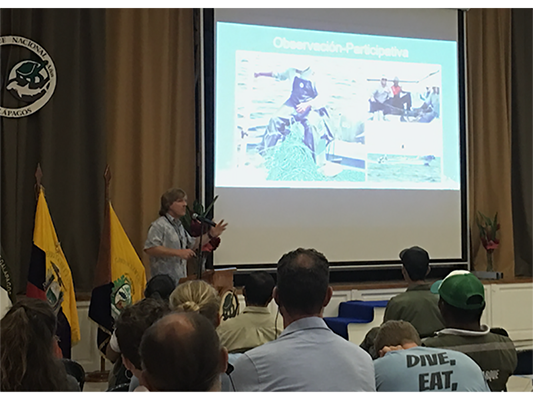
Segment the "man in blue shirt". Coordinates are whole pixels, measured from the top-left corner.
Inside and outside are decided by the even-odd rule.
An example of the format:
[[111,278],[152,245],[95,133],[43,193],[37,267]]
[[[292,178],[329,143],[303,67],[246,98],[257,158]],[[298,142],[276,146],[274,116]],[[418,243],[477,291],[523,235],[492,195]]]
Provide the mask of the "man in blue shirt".
[[236,361],[231,378],[236,391],[306,391],[310,392],[323,391],[375,391],[373,363],[370,356],[356,344],[347,341],[330,330],[322,319],[323,308],[331,301],[332,289],[329,285],[329,264],[324,255],[312,249],[300,249],[285,254],[278,262],[277,273],[277,285],[274,289],[273,296],[280,310],[285,328],[278,339],[246,352]]

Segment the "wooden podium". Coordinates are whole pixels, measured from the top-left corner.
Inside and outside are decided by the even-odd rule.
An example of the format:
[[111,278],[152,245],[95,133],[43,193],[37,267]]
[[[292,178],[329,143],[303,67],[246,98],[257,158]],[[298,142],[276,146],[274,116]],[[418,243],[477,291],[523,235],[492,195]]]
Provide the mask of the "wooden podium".
[[205,271],[202,275],[202,279],[213,286],[221,294],[229,290],[233,289],[234,285],[233,277],[236,270],[236,268],[227,268],[225,269],[209,269]]
[[[223,269],[208,269],[203,272],[201,279],[205,281],[214,287],[221,295],[229,290],[232,290],[234,286],[233,282],[233,278],[234,272],[237,268],[227,268]],[[193,274],[179,280],[179,284],[183,283],[190,280],[197,280],[197,274]]]

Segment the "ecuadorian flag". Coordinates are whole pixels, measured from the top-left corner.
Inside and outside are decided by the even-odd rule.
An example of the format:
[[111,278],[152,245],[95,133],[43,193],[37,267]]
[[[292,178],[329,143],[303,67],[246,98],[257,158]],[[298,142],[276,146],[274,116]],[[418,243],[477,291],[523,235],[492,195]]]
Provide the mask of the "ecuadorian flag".
[[105,350],[113,330],[114,322],[125,307],[138,301],[144,297],[144,291],[146,284],[145,268],[135,250],[121,224],[110,202],[106,201],[104,213],[104,225],[100,245],[94,288],[92,292],[89,313],[89,317],[98,324],[97,345],[100,351],[105,355]]
[[60,340],[59,345],[63,353],[63,358],[70,358],[71,346],[80,340],[80,331],[74,289],[71,272],[57,236],[45,198],[43,188],[40,186],[35,217],[32,252],[31,257],[26,294],[28,297],[39,298],[48,302],[58,314],[58,328],[57,335]]

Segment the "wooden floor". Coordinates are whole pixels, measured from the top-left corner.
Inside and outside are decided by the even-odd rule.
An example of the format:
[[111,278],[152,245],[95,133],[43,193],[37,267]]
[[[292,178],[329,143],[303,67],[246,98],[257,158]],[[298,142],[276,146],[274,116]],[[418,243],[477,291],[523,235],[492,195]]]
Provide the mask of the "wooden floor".
[[[507,385],[509,392],[529,392],[533,391],[532,380],[527,378],[512,376],[509,380]],[[84,392],[101,392],[107,390],[107,382],[87,382],[84,386]]]

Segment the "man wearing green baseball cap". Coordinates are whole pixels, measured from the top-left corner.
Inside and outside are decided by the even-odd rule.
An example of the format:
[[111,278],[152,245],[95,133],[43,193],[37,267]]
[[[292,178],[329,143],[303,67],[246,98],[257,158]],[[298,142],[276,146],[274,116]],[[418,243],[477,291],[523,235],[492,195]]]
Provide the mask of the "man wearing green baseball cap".
[[480,366],[490,387],[491,391],[504,391],[508,379],[515,369],[517,364],[517,355],[513,343],[508,337],[490,332],[490,328],[480,322],[482,313],[485,307],[484,287],[477,277],[467,271],[458,270],[452,272],[444,279],[433,284],[431,291],[439,294],[439,308],[445,323],[446,328],[438,332],[436,336],[424,340],[422,345],[459,351],[468,355]]

